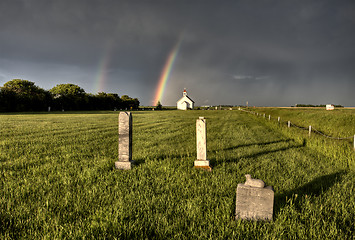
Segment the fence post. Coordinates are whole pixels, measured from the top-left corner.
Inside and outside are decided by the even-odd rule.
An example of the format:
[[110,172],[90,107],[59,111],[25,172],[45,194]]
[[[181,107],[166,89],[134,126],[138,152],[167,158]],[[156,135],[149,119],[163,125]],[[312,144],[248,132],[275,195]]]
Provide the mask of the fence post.
[[269,115],[269,120],[271,120],[271,115]]
[[288,128],[290,128],[290,121],[288,121]]
[[278,121],[280,124],[280,117],[278,117]]
[[354,137],[354,142],[353,140],[354,147],[354,151],[355,149],[355,134]]
[[265,117],[265,112],[263,115],[264,119]]
[[311,130],[312,132],[311,128],[312,129],[310,124],[309,129],[309,138],[311,135]]

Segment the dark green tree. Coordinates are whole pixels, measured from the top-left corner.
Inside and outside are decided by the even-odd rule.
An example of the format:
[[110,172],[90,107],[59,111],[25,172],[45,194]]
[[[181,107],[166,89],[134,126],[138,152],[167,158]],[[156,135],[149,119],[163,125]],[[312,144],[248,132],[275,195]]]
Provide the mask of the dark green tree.
[[[13,79],[13,80],[6,82],[1,89],[1,96],[2,94],[0,105],[1,105],[0,109],[5,109],[5,111],[41,111],[46,110],[51,103],[51,97],[49,92],[35,85],[35,83],[27,80],[17,79]],[[6,104],[8,106],[3,106]]]
[[122,109],[138,109],[140,103],[138,99],[136,98],[132,98],[127,95],[123,95],[122,97],[121,95],[122,103]]
[[162,110],[162,105],[160,101],[158,101],[156,106],[155,109],[158,110]]
[[77,85],[73,84],[59,84],[49,90],[50,92],[53,96],[55,104],[55,108],[58,110],[62,109],[69,110],[82,110],[87,109],[88,101],[89,103],[88,97],[83,89]]
[[122,107],[122,101],[118,94],[112,93],[99,92],[97,95],[94,95],[96,104],[95,108],[99,110],[104,110],[121,109]]

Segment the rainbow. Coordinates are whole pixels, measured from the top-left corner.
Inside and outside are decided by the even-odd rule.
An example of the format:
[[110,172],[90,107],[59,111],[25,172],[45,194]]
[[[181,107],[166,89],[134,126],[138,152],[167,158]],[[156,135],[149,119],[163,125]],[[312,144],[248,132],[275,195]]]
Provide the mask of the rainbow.
[[160,76],[156,91],[154,96],[153,105],[156,105],[159,100],[160,102],[162,97],[166,86],[170,75],[180,47],[182,40],[182,38],[180,38],[176,45],[174,47],[170,52],[163,68]]
[[95,93],[102,92],[105,90],[105,83],[107,78],[107,74],[111,57],[111,54],[114,40],[112,39],[107,43],[106,48],[100,60],[99,61],[97,73],[95,78],[94,89]]
[[107,56],[105,57],[104,57],[100,60],[97,73],[95,80],[95,85],[94,87],[95,93],[102,92],[104,91],[106,78],[107,74],[107,69],[109,65],[109,57]]

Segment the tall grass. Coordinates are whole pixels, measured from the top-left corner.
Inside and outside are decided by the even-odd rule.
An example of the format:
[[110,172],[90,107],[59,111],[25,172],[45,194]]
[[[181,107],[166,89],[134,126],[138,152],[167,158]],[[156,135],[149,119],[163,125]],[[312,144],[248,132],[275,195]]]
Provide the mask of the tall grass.
[[[336,159],[327,160],[297,139],[268,123],[237,111],[153,111],[147,112],[133,112],[133,158],[138,163],[131,171],[114,170],[114,163],[117,159],[118,113],[109,112],[85,113],[0,115],[0,239],[54,239],[75,238],[98,239],[221,239],[352,239],[354,230],[354,171]],[[236,190],[237,184],[245,181],[246,172],[275,188],[274,220],[270,223],[234,220]],[[195,122],[200,115],[207,119],[207,158],[211,160],[213,172],[193,169],[193,163],[196,157]]]

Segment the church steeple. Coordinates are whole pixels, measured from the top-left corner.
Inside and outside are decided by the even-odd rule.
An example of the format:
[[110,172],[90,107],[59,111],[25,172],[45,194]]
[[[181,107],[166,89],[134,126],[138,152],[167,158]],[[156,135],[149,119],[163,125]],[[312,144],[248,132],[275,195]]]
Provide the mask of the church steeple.
[[187,92],[185,87],[184,89],[183,94],[183,96],[187,96]]

